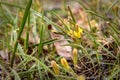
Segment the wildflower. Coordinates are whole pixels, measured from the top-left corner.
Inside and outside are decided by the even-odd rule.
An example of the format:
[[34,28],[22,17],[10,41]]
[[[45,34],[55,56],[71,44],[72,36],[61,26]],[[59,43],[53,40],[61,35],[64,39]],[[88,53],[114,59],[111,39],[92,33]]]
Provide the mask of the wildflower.
[[76,24],[76,29],[73,34],[74,34],[74,37],[77,38],[81,38],[81,36],[83,32],[83,30],[77,25]]
[[70,70],[70,66],[68,64],[67,60],[64,58],[62,58],[61,61],[62,66],[68,70]]
[[58,75],[60,73],[58,65],[55,61],[51,61],[51,65],[56,75],[57,74]]
[[79,37],[80,39],[83,32],[83,31],[77,24],[75,27],[75,30],[69,30],[68,35],[71,36],[71,37],[76,39],[77,38],[78,39]]

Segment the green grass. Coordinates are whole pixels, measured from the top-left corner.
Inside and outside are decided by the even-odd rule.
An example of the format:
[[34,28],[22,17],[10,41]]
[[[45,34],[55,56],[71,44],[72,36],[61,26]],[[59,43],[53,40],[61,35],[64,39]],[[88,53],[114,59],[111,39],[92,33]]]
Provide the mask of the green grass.
[[[31,0],[27,0],[22,2],[19,0],[17,1],[10,2],[8,1],[0,1],[0,51],[6,52],[3,54],[7,56],[5,61],[4,57],[0,56],[0,68],[2,68],[1,76],[2,80],[14,80],[12,79],[19,80],[77,80],[81,75],[85,75],[86,80],[96,79],[97,80],[101,79],[112,80],[118,80],[120,77],[120,40],[119,42],[120,34],[119,21],[120,17],[118,14],[120,13],[119,9],[120,9],[119,5],[120,1],[118,0],[108,0],[107,2],[99,0],[94,0],[90,1],[86,0],[76,0],[71,3],[77,2],[82,9],[79,13],[76,14],[71,10],[76,7],[68,6],[65,0],[62,1],[62,8],[53,10],[44,10],[43,5],[49,4],[40,4],[44,2],[37,0],[33,1]],[[67,60],[70,69],[66,69],[61,62],[61,58],[57,53],[56,45],[53,43],[64,41],[58,39],[54,39],[50,36],[54,33],[52,29],[55,29],[55,34],[64,36],[64,40],[69,41],[66,45],[61,44],[61,46],[71,46],[73,50],[75,47],[78,51],[77,64],[75,66],[72,59]],[[83,10],[87,15],[85,21],[79,26],[83,31],[80,38],[77,38],[74,33],[74,32],[78,33],[76,24],[78,20],[82,20],[80,14]],[[51,63],[52,59],[56,62],[61,72],[57,75],[55,74]],[[90,21],[95,20],[98,25],[96,28]],[[84,29],[86,23],[89,27],[90,30]],[[48,28],[48,25],[52,25],[51,29]],[[73,33],[69,35],[70,29]],[[71,50],[71,54],[73,53]]]
[[12,55],[11,61],[11,65],[9,66],[13,67],[14,60],[16,51],[17,49],[18,43],[20,39],[22,33],[27,19],[27,17],[29,13],[32,2],[32,0],[30,0],[26,7],[25,11],[22,22],[20,27],[19,32],[17,36],[17,39],[15,43]]

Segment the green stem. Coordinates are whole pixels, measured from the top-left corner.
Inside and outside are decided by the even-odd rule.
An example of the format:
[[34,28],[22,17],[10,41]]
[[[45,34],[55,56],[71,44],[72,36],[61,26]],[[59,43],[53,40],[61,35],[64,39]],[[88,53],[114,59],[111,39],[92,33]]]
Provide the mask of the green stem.
[[43,24],[42,24],[40,32],[40,41],[38,47],[38,55],[39,57],[42,52],[43,43],[42,45],[43,37],[44,28]]
[[23,43],[25,43],[24,46],[25,46],[24,49],[26,51],[28,47],[29,37],[30,24],[30,13],[29,11],[28,18],[28,24],[27,29],[25,42]]
[[76,23],[76,21],[71,10],[69,6],[68,5],[68,9],[72,18],[73,22]]

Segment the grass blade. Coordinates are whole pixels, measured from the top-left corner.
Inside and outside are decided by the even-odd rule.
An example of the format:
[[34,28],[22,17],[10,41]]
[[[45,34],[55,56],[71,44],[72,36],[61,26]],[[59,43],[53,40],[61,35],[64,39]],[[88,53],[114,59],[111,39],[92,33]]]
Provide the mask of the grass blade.
[[69,6],[68,5],[68,9],[72,18],[73,22],[76,23],[76,21],[71,10]]
[[19,75],[18,74],[15,70],[10,68],[10,69],[12,72],[14,76],[14,79],[17,80],[21,80]]
[[118,3],[119,0],[115,0],[112,4],[108,9],[106,12],[107,14],[113,6]]
[[0,1],[0,4],[9,5],[7,6],[16,7],[21,9],[25,9],[25,8],[17,4],[14,4],[9,2],[9,3],[4,1]]
[[25,43],[25,47],[24,50],[25,48],[25,52],[28,47],[29,36],[30,24],[30,14],[29,12],[28,19],[28,23],[26,35]]
[[13,67],[14,60],[16,51],[18,44],[18,42],[20,38],[24,28],[24,26],[26,22],[29,11],[32,3],[32,0],[29,0],[29,2],[26,7],[25,11],[21,25],[19,31],[16,42],[15,43],[12,55],[11,62],[10,66]]
[[42,45],[43,38],[44,26],[42,24],[40,32],[40,42],[38,48],[38,55],[40,55],[42,51],[43,43]]

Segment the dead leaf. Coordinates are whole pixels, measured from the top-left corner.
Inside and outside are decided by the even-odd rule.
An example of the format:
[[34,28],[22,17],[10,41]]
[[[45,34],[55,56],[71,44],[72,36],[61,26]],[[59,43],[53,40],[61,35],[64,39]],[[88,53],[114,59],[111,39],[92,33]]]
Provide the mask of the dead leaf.
[[63,46],[61,45],[70,44],[63,38],[65,37],[59,34],[53,33],[52,31],[51,35],[52,39],[57,39],[62,41],[55,42],[54,45],[58,54],[59,55],[67,59],[71,59],[71,57],[72,47],[68,46]]
[[8,60],[8,56],[7,51],[0,51],[0,56],[3,58],[1,59]]

